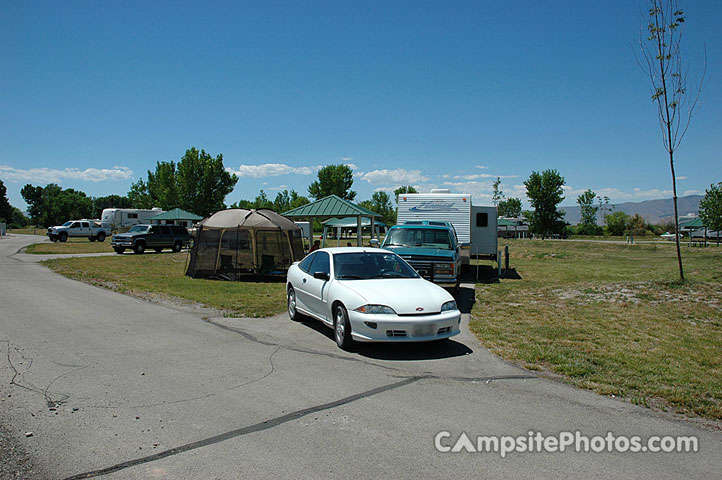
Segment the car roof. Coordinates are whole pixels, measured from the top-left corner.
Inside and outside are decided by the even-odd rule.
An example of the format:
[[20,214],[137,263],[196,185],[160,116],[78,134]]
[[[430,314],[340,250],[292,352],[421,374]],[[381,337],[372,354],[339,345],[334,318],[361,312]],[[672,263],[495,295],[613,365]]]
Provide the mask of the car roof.
[[410,221],[403,224],[397,225],[392,226],[391,228],[416,228],[420,227],[429,228],[444,229],[449,230],[454,228],[452,224],[448,222],[432,221]]
[[331,254],[359,253],[393,253],[388,250],[379,248],[369,247],[331,247],[321,249],[321,251],[325,251]]

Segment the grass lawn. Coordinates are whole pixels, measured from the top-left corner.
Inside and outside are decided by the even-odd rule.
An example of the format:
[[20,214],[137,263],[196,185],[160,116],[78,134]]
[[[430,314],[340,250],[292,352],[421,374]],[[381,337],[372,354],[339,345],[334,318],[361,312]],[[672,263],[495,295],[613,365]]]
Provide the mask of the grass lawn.
[[86,237],[80,238],[69,238],[66,242],[44,243],[33,244],[26,247],[25,252],[31,254],[68,254],[91,253],[110,253],[114,251],[110,245],[110,239],[108,238],[103,242],[92,242]]
[[[128,254],[112,256],[57,259],[41,262],[55,271],[68,277],[119,291],[125,293],[173,297],[200,303],[227,311],[229,315],[257,317],[271,316],[285,311],[285,294],[284,283],[235,282],[197,279],[193,279],[184,275],[188,256],[188,252],[174,253],[166,251],[160,254],[148,253],[142,255]],[[110,249],[106,241],[106,247]]]
[[531,240],[510,240],[501,244],[510,246],[511,266],[523,277],[519,280],[502,279],[498,284],[477,285],[471,328],[485,346],[502,357],[530,369],[561,375],[565,381],[601,394],[622,397],[641,405],[722,421],[722,248],[683,248],[686,284],[674,281],[678,276],[674,245],[627,245]]

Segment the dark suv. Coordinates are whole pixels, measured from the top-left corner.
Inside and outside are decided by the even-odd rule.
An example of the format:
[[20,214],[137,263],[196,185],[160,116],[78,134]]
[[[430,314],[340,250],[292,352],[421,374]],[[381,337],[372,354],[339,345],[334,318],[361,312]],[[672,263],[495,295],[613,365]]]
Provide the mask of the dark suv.
[[153,249],[157,252],[161,252],[165,248],[171,248],[174,252],[178,252],[190,241],[191,237],[186,228],[176,225],[135,225],[128,232],[120,234],[113,235],[111,245],[117,254],[121,254],[127,249],[132,248],[136,254],[142,254],[147,249]]

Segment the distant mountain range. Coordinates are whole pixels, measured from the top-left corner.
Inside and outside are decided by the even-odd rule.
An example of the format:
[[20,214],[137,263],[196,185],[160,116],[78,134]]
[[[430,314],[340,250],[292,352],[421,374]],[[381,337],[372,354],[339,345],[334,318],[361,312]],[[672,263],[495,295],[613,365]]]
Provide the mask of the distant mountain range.
[[[613,209],[611,211],[622,211],[630,215],[639,214],[649,223],[654,224],[658,224],[674,219],[674,213],[673,200],[670,198],[636,202],[627,202],[608,206]],[[678,212],[681,217],[691,213],[698,214],[699,201],[703,198],[701,195],[689,195],[691,196],[678,197]],[[560,207],[559,210],[565,212],[565,221],[573,225],[578,224],[581,219],[580,206],[570,206],[568,207]],[[602,225],[602,213],[597,211],[597,223]],[[605,215],[611,212],[605,211]]]

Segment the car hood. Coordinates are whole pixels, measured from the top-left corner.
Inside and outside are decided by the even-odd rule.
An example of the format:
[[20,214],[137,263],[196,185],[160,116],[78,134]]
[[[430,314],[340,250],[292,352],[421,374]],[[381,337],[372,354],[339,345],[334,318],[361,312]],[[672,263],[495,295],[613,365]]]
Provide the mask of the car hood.
[[382,248],[393,252],[401,256],[419,256],[423,257],[427,256],[442,257],[446,257],[453,261],[455,256],[454,250],[436,248],[408,247],[393,246],[389,247],[384,246]]
[[343,286],[363,299],[364,304],[386,305],[392,308],[399,314],[425,314],[439,312],[442,304],[454,299],[447,291],[437,285],[420,278],[404,279],[386,278],[382,279],[358,280],[343,280],[339,281]]

